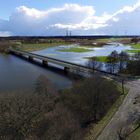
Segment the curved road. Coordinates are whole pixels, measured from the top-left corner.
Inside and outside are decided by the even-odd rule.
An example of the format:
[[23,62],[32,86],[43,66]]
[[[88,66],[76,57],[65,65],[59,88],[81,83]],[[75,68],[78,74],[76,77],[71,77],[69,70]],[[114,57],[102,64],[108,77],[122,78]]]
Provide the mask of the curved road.
[[140,78],[139,80],[128,82],[126,83],[126,87],[130,89],[128,95],[127,95],[119,109],[109,123],[105,128],[101,134],[97,139],[98,140],[119,140],[118,135],[118,133],[121,129],[126,131],[127,127],[132,126],[132,123],[137,116],[140,115],[140,104],[138,103],[135,104],[136,98],[137,97],[140,95]]

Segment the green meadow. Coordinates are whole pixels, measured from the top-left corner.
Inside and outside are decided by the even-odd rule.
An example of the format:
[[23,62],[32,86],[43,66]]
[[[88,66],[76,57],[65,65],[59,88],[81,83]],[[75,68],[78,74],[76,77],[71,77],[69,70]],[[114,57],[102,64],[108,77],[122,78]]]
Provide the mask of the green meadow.
[[70,48],[66,49],[68,48],[64,49],[60,49],[57,51],[66,52],[71,52],[80,53],[94,51],[92,50],[80,47],[71,47],[73,48]]
[[138,51],[138,49],[135,49],[131,50],[127,50],[128,53],[139,53],[140,52],[140,48]]
[[132,44],[131,46],[135,49],[140,49],[140,44]]
[[[107,56],[97,56],[96,59],[97,57],[97,61],[105,63],[106,61],[107,63]],[[85,57],[85,59],[89,59],[89,60],[93,58],[91,57]]]

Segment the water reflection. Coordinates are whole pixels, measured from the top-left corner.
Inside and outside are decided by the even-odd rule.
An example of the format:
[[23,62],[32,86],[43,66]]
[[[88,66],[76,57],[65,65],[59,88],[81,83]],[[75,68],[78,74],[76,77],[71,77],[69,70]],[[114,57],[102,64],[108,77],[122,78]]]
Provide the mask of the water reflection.
[[[71,86],[72,82],[69,78],[64,75],[48,69],[45,69],[35,65],[23,60],[11,55],[4,55],[0,54],[0,91],[25,90],[34,90],[37,79],[40,75],[44,75],[59,89],[65,88]],[[75,47],[75,45],[70,45],[72,46],[66,46],[52,47],[44,50],[38,51],[33,52],[44,56],[47,56],[66,61],[85,65],[86,62],[87,64],[87,59],[84,58],[86,57],[99,56],[106,56],[110,54],[111,52],[115,50],[120,53],[122,51],[128,50],[132,48],[130,46],[116,45],[107,45],[101,48],[89,48],[93,50],[93,51],[83,53],[63,52],[57,50],[62,49],[69,47]]]
[[37,78],[41,75],[43,75],[47,77],[58,89],[61,89],[66,87],[70,87],[72,82],[71,81],[69,78],[64,75],[48,69],[45,69],[35,65],[23,60],[11,55],[4,55],[0,54],[0,91],[25,90],[34,90]]

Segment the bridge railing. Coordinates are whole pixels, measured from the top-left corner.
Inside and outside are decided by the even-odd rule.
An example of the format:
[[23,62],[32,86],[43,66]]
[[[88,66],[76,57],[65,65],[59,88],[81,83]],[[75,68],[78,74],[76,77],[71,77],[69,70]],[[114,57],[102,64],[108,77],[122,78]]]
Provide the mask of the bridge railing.
[[[85,72],[90,72],[92,73],[97,72],[105,75],[109,75],[115,77],[121,78],[124,76],[120,75],[122,74],[112,73],[105,71],[97,69],[93,69],[89,67],[83,65],[77,64],[74,63],[61,60],[49,57],[40,55],[39,54],[31,53],[26,51],[20,50],[10,49],[9,51],[10,53],[14,53],[24,55],[31,56],[31,57],[43,60],[45,60],[52,63],[68,67],[69,68]],[[129,79],[140,78],[140,77],[136,77],[128,75],[129,76],[125,76],[126,79]]]

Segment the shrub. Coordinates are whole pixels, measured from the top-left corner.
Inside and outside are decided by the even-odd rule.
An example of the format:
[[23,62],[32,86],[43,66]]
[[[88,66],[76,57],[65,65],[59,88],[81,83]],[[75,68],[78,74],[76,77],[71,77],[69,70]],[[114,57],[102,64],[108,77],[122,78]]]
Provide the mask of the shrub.
[[74,86],[71,90],[67,91],[61,95],[64,103],[77,117],[82,127],[85,127],[92,122],[96,122],[102,118],[120,94],[116,85],[113,81],[107,80],[99,77],[95,77],[93,78],[84,80],[84,81],[79,82],[76,84]]

